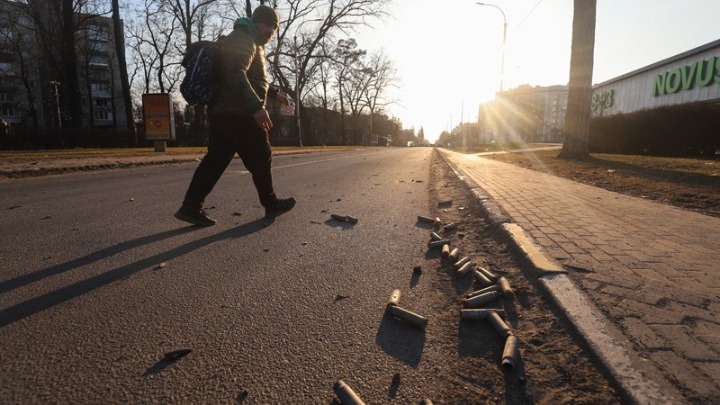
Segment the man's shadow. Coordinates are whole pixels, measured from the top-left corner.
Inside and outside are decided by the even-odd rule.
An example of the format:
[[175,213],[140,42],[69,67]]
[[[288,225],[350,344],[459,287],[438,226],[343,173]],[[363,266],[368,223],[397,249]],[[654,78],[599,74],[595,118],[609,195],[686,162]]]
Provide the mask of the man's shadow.
[[[243,237],[258,231],[272,224],[274,220],[262,218],[185,244],[172,249],[132,263],[114,269],[15,305],[0,311],[0,328],[64,302],[142,271],[155,267],[161,263],[170,261],[200,248],[225,239]],[[181,229],[137,239],[130,242],[128,247],[118,247],[104,249],[98,252],[70,262],[33,273],[19,281],[14,282],[18,285],[22,285],[96,261],[136,246],[144,245],[197,229],[196,227],[186,227]],[[19,277],[6,283],[19,279]]]

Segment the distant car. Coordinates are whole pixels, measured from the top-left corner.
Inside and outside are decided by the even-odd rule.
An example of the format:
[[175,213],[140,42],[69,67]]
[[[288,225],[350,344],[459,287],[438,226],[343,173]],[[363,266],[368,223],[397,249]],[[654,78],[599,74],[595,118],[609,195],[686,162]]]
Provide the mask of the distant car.
[[412,141],[408,141],[407,144],[408,147],[410,147],[414,146],[414,142]]

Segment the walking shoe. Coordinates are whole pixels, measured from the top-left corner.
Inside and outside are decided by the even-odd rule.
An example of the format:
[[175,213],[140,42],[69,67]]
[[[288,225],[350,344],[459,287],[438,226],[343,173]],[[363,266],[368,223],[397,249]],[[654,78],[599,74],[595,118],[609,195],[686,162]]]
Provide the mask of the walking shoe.
[[203,226],[211,226],[216,224],[216,220],[208,217],[204,209],[200,208],[192,208],[187,206],[183,206],[173,215],[177,218],[183,221],[190,223],[194,225]]
[[265,209],[265,218],[274,218],[282,214],[291,210],[295,205],[297,201],[293,198],[289,198],[285,199],[279,199]]

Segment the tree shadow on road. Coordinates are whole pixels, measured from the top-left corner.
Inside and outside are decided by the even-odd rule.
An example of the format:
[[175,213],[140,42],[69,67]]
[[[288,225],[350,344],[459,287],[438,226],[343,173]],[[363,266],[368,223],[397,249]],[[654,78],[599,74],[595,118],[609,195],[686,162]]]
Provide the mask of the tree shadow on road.
[[[163,262],[167,262],[208,245],[229,238],[239,238],[256,232],[270,225],[274,221],[263,218],[193,241],[164,252],[148,257],[89,278],[29,300],[12,306],[0,311],[0,328],[82,295],[130,276],[143,270],[151,269]],[[22,285],[47,277],[51,275],[66,271],[88,264],[130,248],[121,246],[106,249],[65,264],[33,273],[37,275],[21,281],[16,281]],[[195,227],[188,227],[178,230],[165,232],[131,241],[130,245],[139,246],[154,242],[195,229]]]
[[376,342],[383,351],[404,363],[414,368],[418,367],[422,354],[426,338],[424,331],[416,329],[409,325],[401,321],[393,319],[390,315],[384,313],[376,337]]

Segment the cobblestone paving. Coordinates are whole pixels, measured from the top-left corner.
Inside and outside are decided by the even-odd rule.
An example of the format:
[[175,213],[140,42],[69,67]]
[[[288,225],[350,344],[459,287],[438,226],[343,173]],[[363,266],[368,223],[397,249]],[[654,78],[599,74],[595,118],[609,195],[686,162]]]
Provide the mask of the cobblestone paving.
[[505,210],[511,219],[525,230],[546,253],[568,269],[573,280],[604,313],[607,318],[619,327],[642,357],[664,373],[665,377],[675,385],[689,403],[716,403],[720,397],[720,219],[608,191],[481,157],[444,151],[444,153]]

